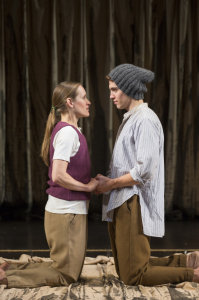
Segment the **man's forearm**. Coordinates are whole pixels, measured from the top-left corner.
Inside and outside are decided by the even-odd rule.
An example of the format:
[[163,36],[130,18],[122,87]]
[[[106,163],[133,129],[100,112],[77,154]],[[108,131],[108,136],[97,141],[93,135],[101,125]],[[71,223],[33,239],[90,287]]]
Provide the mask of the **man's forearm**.
[[114,179],[110,179],[112,180],[112,185],[111,183],[112,189],[124,187],[128,186],[137,185],[139,184],[139,182],[134,180],[129,172],[128,174],[126,174],[120,177]]
[[96,194],[105,193],[117,188],[120,188],[139,184],[140,183],[134,180],[133,179],[130,173],[127,174],[122,176],[114,179],[111,179],[100,174],[99,173],[96,177],[97,180],[99,180],[99,184],[96,190]]

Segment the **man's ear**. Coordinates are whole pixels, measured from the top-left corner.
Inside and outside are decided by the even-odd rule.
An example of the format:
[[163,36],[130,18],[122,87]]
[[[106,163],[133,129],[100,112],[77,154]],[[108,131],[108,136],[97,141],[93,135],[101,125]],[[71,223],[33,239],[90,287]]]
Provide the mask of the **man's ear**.
[[73,100],[71,98],[67,98],[66,102],[68,106],[68,107],[72,108],[73,106]]

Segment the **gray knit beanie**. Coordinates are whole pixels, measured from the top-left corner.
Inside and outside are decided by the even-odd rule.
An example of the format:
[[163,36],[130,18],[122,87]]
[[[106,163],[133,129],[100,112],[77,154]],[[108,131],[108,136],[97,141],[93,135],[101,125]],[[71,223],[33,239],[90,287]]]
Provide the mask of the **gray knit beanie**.
[[116,67],[108,74],[110,78],[114,81],[120,90],[121,90],[127,95],[135,100],[144,99],[144,94],[147,90],[145,83],[147,82],[151,82],[154,78],[154,73],[146,69],[135,66],[132,64],[121,64]]

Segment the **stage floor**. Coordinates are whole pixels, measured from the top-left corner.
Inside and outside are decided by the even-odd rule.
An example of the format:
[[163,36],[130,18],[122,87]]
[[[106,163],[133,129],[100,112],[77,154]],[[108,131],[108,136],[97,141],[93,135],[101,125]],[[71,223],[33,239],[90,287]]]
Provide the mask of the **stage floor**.
[[[47,257],[49,256],[49,252],[38,252],[34,250],[48,250],[48,246],[46,241],[43,223],[43,220],[36,219],[29,221],[0,221],[0,256],[18,259],[21,254],[20,252],[2,252],[2,250],[29,250],[29,252],[23,252],[33,256],[37,255]],[[157,249],[162,251],[152,252],[152,255],[164,256],[172,253],[161,250],[172,249],[176,250],[181,249],[187,250],[192,249],[199,249],[199,220],[195,220],[193,221],[186,221],[172,222],[170,221],[165,223],[165,236],[162,238],[151,238],[151,249]],[[111,249],[108,235],[107,222],[93,221],[89,220],[88,231],[88,247],[87,256],[95,257],[100,254],[112,256],[112,252],[106,251]],[[98,251],[103,250],[105,251]]]
[[[68,287],[64,286],[55,287],[45,286],[40,286],[29,288],[9,288],[5,285],[0,286],[0,300],[12,299],[37,300],[43,299],[70,300],[79,299],[86,300],[105,300],[110,299],[119,300],[123,299],[128,300],[136,299],[149,300],[156,300],[199,299],[199,284],[192,282],[183,282],[179,284],[167,284],[155,286],[142,286],[144,285],[134,286],[124,285],[124,283],[118,279],[115,269],[114,260],[105,256],[99,256],[95,258],[86,257],[81,275],[77,283],[72,284]],[[39,263],[46,260],[45,258],[33,257],[31,260],[29,256],[23,255],[19,261],[12,261],[6,260],[11,263],[23,264],[27,262],[32,262],[34,267],[34,262]],[[0,263],[4,263],[4,260],[0,258]],[[13,265],[12,268],[15,269],[16,265]],[[50,263],[48,258],[47,264]]]

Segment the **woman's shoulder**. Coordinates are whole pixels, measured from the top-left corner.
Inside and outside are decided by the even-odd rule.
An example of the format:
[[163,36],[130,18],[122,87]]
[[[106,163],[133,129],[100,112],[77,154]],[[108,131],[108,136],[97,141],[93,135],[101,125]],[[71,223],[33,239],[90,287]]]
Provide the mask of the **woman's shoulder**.
[[69,126],[64,126],[66,127],[62,127],[56,134],[54,138],[53,143],[54,148],[58,145],[67,145],[72,142],[73,145],[77,145],[79,141],[79,138],[77,133],[73,127]]
[[68,125],[66,126],[61,128],[57,133],[57,138],[59,135],[59,138],[63,139],[67,139],[74,140],[78,138],[78,136],[77,132],[72,126]]
[[58,131],[62,132],[73,133],[73,134],[77,133],[74,127],[70,125],[67,125],[63,127]]

